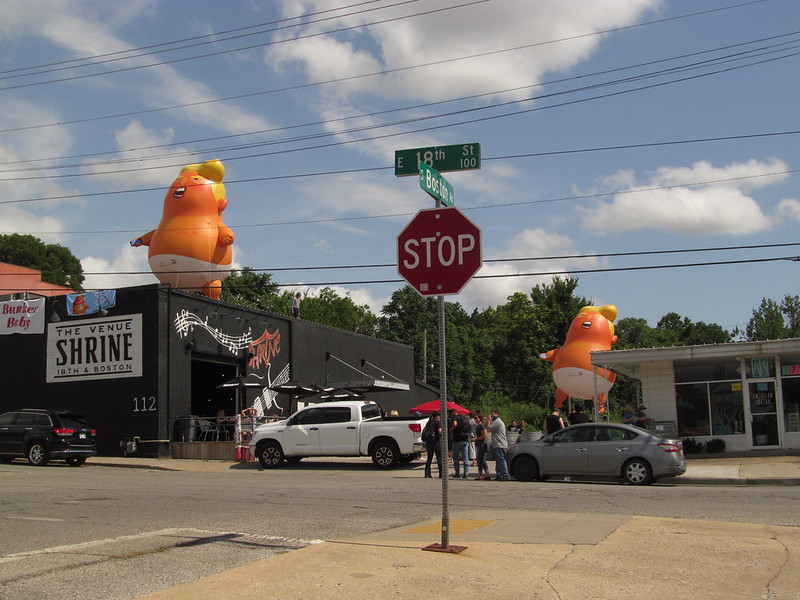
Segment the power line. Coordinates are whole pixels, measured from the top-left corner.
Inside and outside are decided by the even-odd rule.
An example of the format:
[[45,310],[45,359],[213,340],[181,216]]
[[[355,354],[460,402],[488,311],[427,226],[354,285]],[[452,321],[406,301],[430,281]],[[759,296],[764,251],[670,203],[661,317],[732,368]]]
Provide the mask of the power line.
[[[797,56],[800,52],[785,56],[775,57],[748,64],[731,67],[672,80],[598,95],[541,107],[536,107],[498,114],[412,130],[382,134],[356,139],[325,143],[297,148],[284,149],[240,156],[226,157],[225,160],[230,161],[259,158],[276,155],[284,155],[297,152],[341,146],[431,131],[516,116],[548,109],[567,106],[655,88],[728,72],[769,62]],[[101,176],[183,166],[183,162],[149,167],[139,167],[135,169],[123,169],[98,172],[94,175]],[[48,175],[29,177],[6,178],[6,181],[28,181],[32,180],[86,177],[84,173]],[[479,107],[457,111],[452,114],[461,114],[483,110]],[[437,115],[432,117],[422,117],[408,120],[409,123],[441,117]],[[371,126],[363,129],[384,128],[395,124]],[[333,135],[341,135],[341,133],[319,135],[326,137]],[[194,156],[198,151],[185,153]],[[141,157],[140,162],[148,159]]]
[[[490,259],[484,259],[482,263],[528,262],[533,261],[553,261],[560,260],[640,256],[731,251],[780,248],[800,246],[800,242],[715,247],[638,251],[561,255],[533,257],[521,257]],[[310,266],[298,267],[245,268],[249,271],[257,273],[262,272],[305,271],[314,270],[339,270],[385,268],[395,268],[397,263],[384,263],[382,264],[343,265]],[[83,272],[83,276],[108,275],[148,275],[155,272],[149,271],[88,272]],[[197,271],[185,270],[180,273],[187,274],[206,271]],[[235,270],[241,274],[245,269],[239,270]],[[0,276],[13,274],[0,273]]]
[[[100,60],[112,57],[119,57],[114,60],[122,60],[150,55],[202,45],[217,43],[248,36],[274,32],[282,28],[273,29],[226,38],[220,38],[224,35],[256,29],[311,17],[375,3],[384,0],[368,0],[363,2],[320,11],[312,12],[258,24],[165,42],[118,51],[31,66],[5,70],[0,70],[0,75],[53,67],[72,68],[91,66],[105,62]],[[420,1],[418,0],[404,0],[395,4],[363,11],[358,11],[344,15],[339,15],[331,18],[340,18],[344,16],[351,16],[374,10],[379,10]],[[200,44],[170,48],[164,47],[198,40],[209,40]],[[308,20],[293,26],[305,25],[321,22]],[[155,52],[142,52],[157,48],[166,48]],[[28,73],[25,75],[33,75],[52,71],[41,71],[36,73]],[[134,52],[142,53],[126,57]]]
[[[472,279],[488,279],[555,276],[561,275],[590,274],[655,270],[697,267],[722,266],[745,264],[753,264],[784,261],[800,262],[800,256],[785,256],[765,258],[675,264],[583,269],[565,269],[535,272],[482,275],[475,275]],[[352,280],[346,281],[325,281],[285,283],[270,282],[276,287],[285,288],[332,286],[363,285],[395,284],[405,282],[399,278],[391,279]],[[101,273],[94,276],[106,275],[111,277],[117,273]],[[191,291],[200,291],[201,287],[193,288],[182,288]],[[94,291],[106,289],[102,288],[89,288],[84,291]],[[5,289],[3,291],[17,291],[19,290]]]
[[[769,52],[777,52],[776,48],[783,47],[782,51],[791,50],[785,46],[794,42],[786,41],[684,65],[677,66],[623,78],[556,92],[476,107],[360,127],[261,142],[252,142],[235,146],[200,149],[178,153],[160,154],[73,164],[51,165],[39,165],[21,169],[5,169],[0,172],[11,173],[29,170],[79,168],[136,162],[172,157],[193,156],[203,153],[214,153],[309,140],[322,137],[329,137],[380,128],[390,127],[473,112],[477,112],[600,88],[697,68],[734,60],[741,60]],[[658,60],[526,86],[494,91],[441,101],[350,116],[245,133],[193,140],[187,140],[145,147],[125,149],[113,152],[113,154],[122,154],[208,141],[213,141],[272,133],[378,116],[398,112],[402,112],[479,98],[492,95],[498,95],[575,80],[584,80],[602,74],[618,72],[740,47],[796,35],[799,31]],[[8,162],[4,165],[19,165],[46,161],[109,155],[110,151],[75,155]]]
[[[606,197],[615,195],[641,193],[667,189],[698,186],[796,173],[800,168],[755,175],[726,178],[696,182],[689,182],[667,186],[656,186],[631,190],[623,190],[554,198],[494,204],[461,209],[463,211],[471,211],[502,207],[537,204]],[[303,220],[256,224],[231,225],[230,228],[260,227],[353,221],[406,216],[414,213],[394,213],[390,214]],[[164,186],[160,187],[118,191],[77,194],[30,199],[24,199],[0,201],[0,205],[79,197],[83,198],[139,192],[164,191]],[[391,167],[374,167],[376,168],[353,169],[298,175],[285,175],[230,181],[225,184],[284,179],[311,176],[320,176],[369,172],[393,169]],[[556,151],[549,153],[533,153],[481,159],[486,161],[510,158],[521,158],[566,152],[613,150],[619,147],[606,147],[593,150]],[[63,234],[122,233],[140,231],[136,230],[120,230],[56,232],[31,232],[42,234]],[[664,142],[651,144],[622,146],[618,148],[643,147],[672,144],[681,142]],[[800,133],[800,131],[769,134],[754,134],[757,137],[773,135],[786,135]],[[753,135],[731,136],[719,139],[740,139],[753,137]],[[712,141],[717,138],[707,138],[699,141]],[[13,231],[1,233],[19,233]],[[684,143],[692,143],[691,140]]]
[[298,40],[318,37],[355,30],[370,26],[395,22],[411,18],[422,17],[455,9],[462,8],[491,1],[492,0],[474,0],[460,5],[425,11],[409,15],[384,19],[365,24],[361,24],[328,31],[319,32],[297,37],[273,41],[187,57],[179,58],[129,67],[125,67],[101,72],[78,75],[56,79],[7,86],[0,89],[0,91],[4,91],[83,79],[112,74],[162,66],[237,52],[256,49]]

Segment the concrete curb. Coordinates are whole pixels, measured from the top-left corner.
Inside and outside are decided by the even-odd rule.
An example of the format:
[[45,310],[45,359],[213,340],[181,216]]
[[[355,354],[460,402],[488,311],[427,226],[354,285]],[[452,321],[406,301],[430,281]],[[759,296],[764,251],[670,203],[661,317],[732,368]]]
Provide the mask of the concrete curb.
[[[243,463],[230,463],[226,461],[200,461],[160,459],[105,459],[101,457],[92,459],[87,462],[87,466],[97,466],[147,469],[174,472],[188,471],[193,472],[225,472]],[[800,486],[800,477],[788,477],[783,475],[771,477],[732,477],[728,475],[709,476],[705,475],[685,475],[680,477],[660,478],[656,484],[683,485],[714,485],[737,486]],[[573,478],[573,481],[590,482],[593,480]]]

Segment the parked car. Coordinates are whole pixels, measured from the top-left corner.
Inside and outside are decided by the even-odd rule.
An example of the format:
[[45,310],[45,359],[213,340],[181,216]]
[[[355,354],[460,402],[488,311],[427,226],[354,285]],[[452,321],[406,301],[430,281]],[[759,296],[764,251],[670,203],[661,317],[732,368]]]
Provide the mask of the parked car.
[[647,485],[662,477],[674,477],[686,473],[686,464],[681,441],[661,437],[649,431],[634,426],[612,423],[585,423],[571,426],[535,441],[523,441],[509,447],[508,458],[510,472],[520,481],[545,480],[554,475],[608,478],[621,478],[623,482],[635,485]]
[[264,468],[279,467],[284,461],[295,462],[305,457],[332,456],[371,456],[375,466],[384,469],[415,460],[425,447],[421,440],[421,431],[428,418],[415,416],[382,418],[379,406],[371,401],[340,401],[311,405],[300,409],[287,419],[258,426],[250,442],[250,449]]
[[10,462],[15,458],[26,458],[30,464],[40,466],[46,465],[52,459],[63,459],[71,466],[79,466],[85,463],[87,458],[96,455],[96,430],[91,427],[83,415],[66,410],[23,409],[0,414],[0,462]]

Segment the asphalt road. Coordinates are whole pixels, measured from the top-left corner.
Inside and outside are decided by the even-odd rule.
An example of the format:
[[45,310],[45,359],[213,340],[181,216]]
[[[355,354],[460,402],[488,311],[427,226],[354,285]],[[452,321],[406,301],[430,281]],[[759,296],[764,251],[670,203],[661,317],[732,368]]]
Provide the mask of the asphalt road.
[[[61,600],[91,597],[125,600],[313,543],[371,533],[442,516],[442,490],[439,479],[423,479],[420,464],[389,471],[376,471],[369,461],[335,463],[306,461],[268,472],[251,463],[220,473],[173,472],[93,466],[74,468],[54,463],[37,469],[20,462],[0,465],[0,600],[30,600],[56,596]],[[546,482],[536,483],[450,480],[449,509],[555,510],[565,512],[655,516],[800,526],[800,486],[709,486],[670,484],[634,487],[613,483]]]

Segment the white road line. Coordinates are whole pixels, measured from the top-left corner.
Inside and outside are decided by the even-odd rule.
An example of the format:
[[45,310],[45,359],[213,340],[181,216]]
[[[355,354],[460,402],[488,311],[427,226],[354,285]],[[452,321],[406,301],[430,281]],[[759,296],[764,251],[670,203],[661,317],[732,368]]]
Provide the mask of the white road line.
[[24,552],[0,556],[0,563],[8,562],[19,559],[47,554],[75,552],[107,544],[124,541],[139,540],[154,537],[196,533],[212,536],[234,535],[276,541],[296,545],[310,545],[322,543],[326,540],[311,540],[254,534],[242,532],[225,532],[187,528],[168,528],[160,530],[91,541],[68,545],[59,546]]

